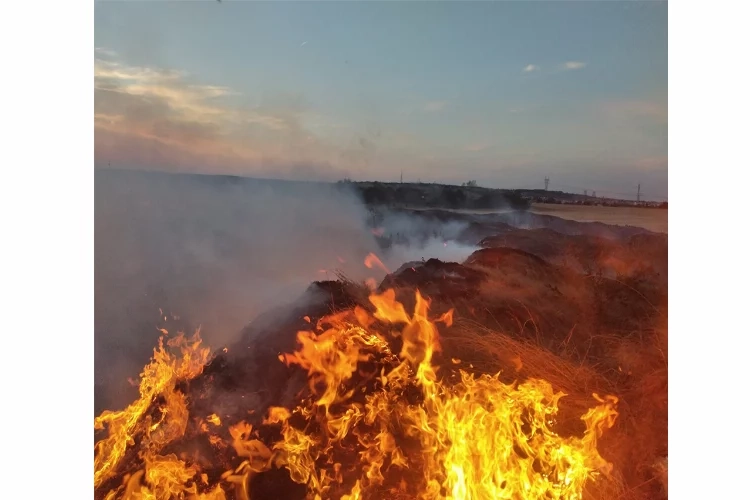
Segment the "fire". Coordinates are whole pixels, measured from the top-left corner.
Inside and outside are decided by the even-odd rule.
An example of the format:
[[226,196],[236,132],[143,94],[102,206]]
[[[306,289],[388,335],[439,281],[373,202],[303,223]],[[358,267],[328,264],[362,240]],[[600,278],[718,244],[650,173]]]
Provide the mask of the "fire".
[[[167,347],[180,350],[179,356],[168,351],[164,346],[163,337],[159,339],[158,347],[154,352],[153,361],[142,371],[139,389],[140,398],[124,410],[119,412],[105,411],[94,421],[94,430],[107,428],[108,436],[95,444],[94,481],[95,488],[114,474],[128,447],[133,445],[135,436],[141,437],[144,459],[171,441],[182,436],[187,425],[188,411],[184,396],[176,387],[178,381],[191,379],[201,373],[210,353],[209,348],[202,348],[198,331],[194,337],[188,340],[181,334],[167,342]],[[159,409],[160,415],[155,416],[147,413],[156,398],[163,398],[164,402]]]
[[[197,462],[191,465],[174,455],[159,455],[161,448],[184,435],[188,415],[184,395],[174,388],[177,381],[196,377],[207,358],[206,351],[182,340],[182,358],[172,357],[160,346],[143,376],[140,399],[121,413],[106,412],[94,422],[97,429],[108,423],[109,436],[96,444],[95,488],[117,473],[121,458],[140,440],[141,469],[110,494],[114,498],[224,498],[225,491],[249,500],[249,485],[254,476],[275,467],[288,469],[292,481],[306,485],[310,498],[381,498],[390,495],[428,500],[437,499],[533,498],[580,499],[586,482],[610,473],[612,466],[597,452],[597,439],[615,423],[617,397],[592,395],[598,404],[581,417],[587,429],[581,437],[563,437],[555,431],[555,418],[563,393],[556,392],[548,382],[534,379],[506,385],[495,375],[474,375],[456,367],[455,378],[449,382],[433,364],[433,355],[440,350],[438,324],[452,325],[452,311],[430,320],[429,301],[417,292],[414,313],[409,315],[392,290],[370,296],[374,314],[359,307],[321,319],[314,331],[299,331],[297,351],[280,355],[281,361],[307,371],[309,394],[295,409],[271,407],[260,426],[278,429],[278,440],[264,443],[252,425],[244,421],[228,427],[229,444],[239,462],[210,485]],[[161,396],[161,418],[153,422],[147,409]],[[215,427],[222,424],[216,414],[207,418]],[[398,354],[391,350],[391,344],[401,344]]]

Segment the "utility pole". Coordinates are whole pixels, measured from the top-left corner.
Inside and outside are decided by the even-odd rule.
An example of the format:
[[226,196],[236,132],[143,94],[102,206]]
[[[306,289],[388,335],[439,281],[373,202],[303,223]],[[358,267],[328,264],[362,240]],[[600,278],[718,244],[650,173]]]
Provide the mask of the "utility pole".
[[640,198],[641,194],[640,193],[641,185],[639,182],[638,186],[637,197],[637,203],[640,203]]
[[550,180],[549,177],[545,177],[544,181],[545,187],[545,191],[549,190],[548,189],[549,181]]
[[403,183],[403,171],[401,171],[400,182],[401,183]]

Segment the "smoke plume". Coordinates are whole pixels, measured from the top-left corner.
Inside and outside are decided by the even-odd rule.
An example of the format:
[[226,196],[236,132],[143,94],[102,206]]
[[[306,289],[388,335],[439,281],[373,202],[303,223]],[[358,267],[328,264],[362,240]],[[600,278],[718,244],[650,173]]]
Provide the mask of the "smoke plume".
[[371,252],[379,255],[392,272],[406,261],[433,258],[461,261],[474,250],[450,241],[463,229],[460,225],[428,225],[420,219],[404,215],[390,215],[384,219],[384,229],[393,235],[408,235],[389,249],[381,248],[367,223],[369,210],[349,187],[322,183],[297,183],[222,177],[99,170],[95,179],[95,411],[124,405],[135,389],[126,380],[137,378],[139,369],[148,361],[162,326],[174,334],[180,328],[190,335],[198,326],[208,346],[219,348],[235,340],[243,327],[266,309],[296,300],[314,280],[335,279],[337,270],[358,281],[373,278],[379,282],[386,272],[365,267],[364,258]]

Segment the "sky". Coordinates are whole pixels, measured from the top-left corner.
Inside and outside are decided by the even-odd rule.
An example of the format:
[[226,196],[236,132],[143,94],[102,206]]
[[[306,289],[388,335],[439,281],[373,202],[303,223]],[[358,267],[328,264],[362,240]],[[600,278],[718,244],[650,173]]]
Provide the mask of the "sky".
[[404,181],[459,183],[475,179],[481,186],[505,188],[542,188],[548,176],[549,188],[572,192],[595,191],[600,195],[634,199],[638,183],[647,199],[662,200],[667,198],[667,3],[654,1],[378,2],[262,2],[202,1],[98,1],[95,5],[95,160],[97,168],[122,168],[309,180],[371,180]]

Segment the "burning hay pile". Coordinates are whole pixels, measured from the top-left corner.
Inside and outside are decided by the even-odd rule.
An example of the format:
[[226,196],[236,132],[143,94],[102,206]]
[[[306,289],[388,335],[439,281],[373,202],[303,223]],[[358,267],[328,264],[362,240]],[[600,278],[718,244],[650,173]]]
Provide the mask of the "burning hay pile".
[[[431,360],[438,345],[437,323],[452,324],[451,311],[432,321],[428,316],[428,302],[417,292],[415,312],[409,316],[391,290],[369,297],[376,311],[372,314],[360,307],[321,319],[316,330],[298,332],[299,350],[279,357],[286,363],[302,368],[308,373],[309,393],[296,408],[271,407],[257,428],[244,420],[223,427],[220,415],[190,415],[185,392],[190,381],[200,375],[209,353],[197,336],[189,340],[179,336],[167,343],[176,353],[170,353],[161,342],[152,362],[142,374],[141,398],[123,412],[106,412],[94,421],[97,429],[107,428],[108,436],[96,444],[94,487],[107,498],[225,498],[228,494],[249,499],[253,477],[275,468],[286,468],[292,481],[304,486],[312,498],[382,498],[385,494],[408,498],[579,498],[586,482],[611,471],[611,465],[596,451],[597,439],[615,423],[617,397],[592,395],[598,404],[581,416],[587,428],[581,437],[563,437],[554,430],[560,394],[545,380],[532,379],[520,384],[506,384],[491,375],[475,376],[459,369],[451,381],[441,380]],[[225,459],[204,466],[197,448],[191,457],[189,442],[203,436]],[[225,471],[211,470],[221,463],[233,466]],[[397,356],[392,349],[394,336],[400,345]],[[170,451],[183,448],[181,456]],[[119,475],[122,483],[111,481]]]
[[[622,334],[588,335],[588,359],[569,345],[583,342],[560,316],[546,332],[562,341],[543,345],[535,339],[545,308],[574,309],[563,285],[572,278],[530,255],[526,270],[523,252],[488,258],[481,251],[462,265],[430,261],[398,270],[373,292],[344,280],[317,285],[340,306],[325,314],[309,305],[292,312],[289,323],[248,332],[238,344],[213,354],[196,333],[192,338],[163,331],[153,358],[141,375],[140,397],[123,411],[106,411],[95,419],[94,487],[96,499],[240,499],[293,498],[345,499],[416,498],[420,499],[655,498],[666,496],[666,367],[655,369],[667,340],[656,327],[647,338]],[[495,288],[503,280],[522,279],[501,268],[505,258],[523,275],[553,283],[542,300],[526,295],[524,307],[537,331],[531,335],[526,320],[515,333],[503,325],[501,333],[486,326],[500,311],[482,305],[503,303]],[[585,332],[601,329],[605,314],[579,326]],[[578,289],[590,283],[586,280],[572,284]],[[579,300],[594,300],[582,291]]]

